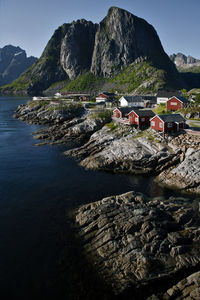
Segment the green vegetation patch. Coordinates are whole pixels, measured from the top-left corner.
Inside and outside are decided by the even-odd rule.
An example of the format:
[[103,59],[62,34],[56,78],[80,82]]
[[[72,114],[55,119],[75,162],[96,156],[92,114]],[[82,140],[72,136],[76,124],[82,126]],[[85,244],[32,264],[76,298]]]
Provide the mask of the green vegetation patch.
[[90,91],[94,89],[95,84],[102,80],[102,78],[99,78],[97,77],[93,74],[89,72],[79,76],[75,79],[67,82],[63,88],[62,87],[61,92],[73,92]]
[[117,75],[109,80],[110,82],[114,82],[117,86],[116,87],[119,91],[123,91],[124,89],[128,92],[131,92],[137,88],[146,81],[151,81],[150,85],[148,87],[148,85],[143,87],[145,93],[149,91],[153,92],[158,90],[158,87],[163,86],[164,82],[164,72],[163,70],[159,70],[152,66],[150,62],[141,62],[136,64],[127,66]]
[[107,123],[106,126],[107,127],[112,131],[116,131],[119,127],[115,122],[109,122],[111,123]]
[[166,104],[162,104],[161,102],[158,107],[153,109],[154,113],[159,115],[160,113],[160,115],[167,114],[172,114],[172,112],[167,110],[166,108]]
[[90,115],[90,118],[93,119],[110,119],[112,114],[112,111],[108,110],[104,110],[106,111],[96,111]]

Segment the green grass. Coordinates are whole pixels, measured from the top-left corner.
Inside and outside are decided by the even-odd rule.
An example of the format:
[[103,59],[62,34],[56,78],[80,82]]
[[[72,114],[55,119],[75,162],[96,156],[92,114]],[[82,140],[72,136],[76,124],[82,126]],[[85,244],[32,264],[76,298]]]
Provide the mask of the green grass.
[[114,131],[118,129],[118,125],[116,123],[112,122],[108,123],[107,122],[106,127],[107,127],[112,131]]
[[136,139],[142,137],[144,137],[146,134],[146,130],[142,131],[141,131],[136,134],[138,135],[133,136],[132,139]]
[[172,112],[167,110],[166,107],[166,105],[164,104],[159,104],[159,106],[158,107],[153,109],[154,113],[159,115],[168,114],[172,114]]
[[97,111],[90,115],[90,118],[93,119],[110,119],[112,114],[112,111],[108,110],[104,110],[106,111],[99,111],[99,112]]
[[150,80],[153,78],[155,79],[153,85],[150,87],[143,88],[144,92],[148,92],[157,91],[158,87],[162,86],[163,84],[164,72],[163,70],[159,70],[155,68],[148,62],[142,62],[137,64],[126,67],[117,75],[108,81],[115,83],[116,83],[117,87],[116,87],[119,91],[124,89],[122,88],[124,87],[128,93],[134,90],[140,86],[145,81]]
[[71,110],[76,109],[74,110],[78,109],[82,109],[83,105],[82,107],[82,103],[78,102],[79,103],[60,103],[60,104],[56,106],[52,106],[48,108],[51,110],[53,110],[64,111]]

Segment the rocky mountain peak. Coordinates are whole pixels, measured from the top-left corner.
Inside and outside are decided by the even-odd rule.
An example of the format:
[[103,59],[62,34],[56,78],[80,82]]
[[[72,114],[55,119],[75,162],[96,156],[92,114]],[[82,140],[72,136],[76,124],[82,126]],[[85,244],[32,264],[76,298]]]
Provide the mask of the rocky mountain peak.
[[20,76],[20,74],[30,67],[37,59],[38,58],[32,57],[27,57],[26,52],[26,51],[22,49],[18,46],[16,47],[12,45],[7,45],[2,48],[0,48],[0,86],[8,83]]
[[123,9],[116,7],[111,7],[107,15],[99,24],[95,39],[94,51],[92,61],[91,72],[99,76],[110,77],[116,71],[118,71],[125,66],[132,63],[140,57],[145,57],[155,64],[157,67],[165,69],[169,68],[173,69],[172,65],[170,66],[169,58],[165,53],[163,49],[158,36],[153,26],[148,23],[143,19],[140,18]]

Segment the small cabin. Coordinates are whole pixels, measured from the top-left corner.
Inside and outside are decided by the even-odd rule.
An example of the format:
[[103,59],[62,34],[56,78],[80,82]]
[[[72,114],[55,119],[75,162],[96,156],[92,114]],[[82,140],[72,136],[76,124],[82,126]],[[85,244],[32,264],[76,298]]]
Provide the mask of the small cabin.
[[115,94],[113,93],[103,92],[99,94],[96,98],[96,102],[105,102],[107,100],[114,101],[115,99]]
[[179,131],[185,128],[186,128],[185,119],[179,114],[170,114],[168,115],[155,115],[151,120],[151,128],[157,131],[164,132],[164,133],[174,131]]
[[119,100],[120,106],[123,107],[138,107],[143,108],[145,106],[144,101],[141,96],[122,96]]
[[184,107],[188,105],[189,103],[189,102],[186,98],[182,97],[178,97],[175,96],[171,97],[168,101],[167,99],[166,106],[167,110],[169,110],[174,111],[179,110]]
[[130,124],[133,124],[139,126],[149,126],[150,124],[150,120],[155,114],[152,110],[148,109],[143,109],[139,110],[133,109],[135,110],[131,110],[129,114],[128,113],[129,119]]
[[115,108],[113,111],[113,116],[111,117],[115,118],[119,118],[123,119],[121,118],[127,118],[128,120],[128,114],[131,113],[129,112],[133,110],[133,107],[122,107],[118,108]]

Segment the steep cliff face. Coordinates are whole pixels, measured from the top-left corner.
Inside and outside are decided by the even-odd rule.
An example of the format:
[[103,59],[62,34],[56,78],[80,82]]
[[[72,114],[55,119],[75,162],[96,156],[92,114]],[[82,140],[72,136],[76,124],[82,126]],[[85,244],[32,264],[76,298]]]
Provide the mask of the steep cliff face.
[[174,65],[170,62],[169,58],[164,51],[158,36],[154,28],[144,20],[135,16],[129,12],[115,7],[111,7],[108,12],[108,14],[99,25],[95,40],[95,44],[92,62],[91,71],[96,75],[101,75],[107,77],[112,76],[113,72],[122,68],[120,67],[126,66],[132,63],[137,59],[145,59],[150,61],[157,67],[175,73]]
[[[111,7],[108,12],[107,16],[98,25],[84,19],[68,24],[64,24],[56,30],[46,47],[42,55],[33,67],[23,74],[24,75],[5,89],[0,90],[4,92],[10,92],[18,90],[26,91],[31,95],[35,95],[40,94],[55,82],[66,80],[68,82],[89,71],[94,78],[99,77],[109,78],[114,77],[131,65],[134,69],[135,64],[147,62],[146,67],[150,65],[163,71],[163,84],[169,85],[173,82],[176,87],[180,84],[177,79],[179,77],[175,66],[164,51],[158,36],[154,28],[144,20],[135,16],[127,11],[116,7]],[[132,92],[132,87],[138,88],[138,75],[134,82],[126,82],[127,90]],[[151,74],[149,74],[147,84],[150,91]],[[154,83],[154,87],[159,85]]]
[[34,64],[37,60],[38,59],[32,56],[31,57],[27,57],[25,50],[21,49],[20,47],[16,47],[11,45],[8,45],[0,49],[0,86],[7,84],[19,77],[21,73],[22,73]]
[[71,24],[61,44],[60,61],[62,67],[70,79],[73,79],[85,71],[89,71],[91,65],[94,46],[95,35],[96,33],[97,25],[83,19]]

